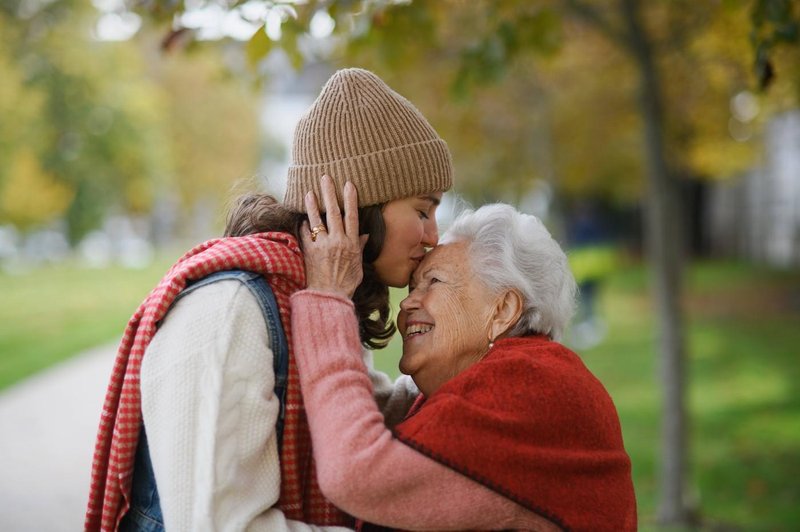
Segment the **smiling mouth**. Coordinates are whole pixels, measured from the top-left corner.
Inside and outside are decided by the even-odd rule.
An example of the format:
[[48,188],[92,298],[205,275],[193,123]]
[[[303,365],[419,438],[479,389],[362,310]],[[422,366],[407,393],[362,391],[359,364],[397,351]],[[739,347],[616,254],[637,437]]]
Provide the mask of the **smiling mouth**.
[[429,324],[415,324],[407,327],[406,332],[404,339],[406,340],[426,334],[435,328],[434,326]]

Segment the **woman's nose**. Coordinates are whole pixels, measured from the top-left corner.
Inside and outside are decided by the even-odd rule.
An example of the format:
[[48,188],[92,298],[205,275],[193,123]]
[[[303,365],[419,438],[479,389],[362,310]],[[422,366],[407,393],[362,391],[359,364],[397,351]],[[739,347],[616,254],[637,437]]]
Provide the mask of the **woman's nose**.
[[436,246],[438,242],[438,226],[435,217],[431,217],[428,221],[427,219],[424,226],[424,231],[422,243],[425,247],[429,247],[431,248]]
[[412,290],[407,297],[402,300],[399,305],[402,312],[408,312],[418,307],[414,290]]

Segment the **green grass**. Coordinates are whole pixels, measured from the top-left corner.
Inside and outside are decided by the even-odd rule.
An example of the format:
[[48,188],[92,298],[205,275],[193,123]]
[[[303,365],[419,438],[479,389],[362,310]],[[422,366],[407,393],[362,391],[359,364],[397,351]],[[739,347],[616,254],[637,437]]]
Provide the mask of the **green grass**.
[[176,257],[170,257],[157,261],[147,268],[137,270],[114,267],[103,269],[87,269],[74,264],[40,268],[18,274],[0,273],[0,293],[2,297],[0,308],[0,390],[20,380],[86,349],[119,339],[129,318]]
[[[691,486],[698,503],[703,530],[796,530],[800,522],[800,372],[798,349],[800,342],[800,272],[771,272],[742,264],[698,264],[689,271],[685,302],[688,363],[688,405],[690,413]],[[657,501],[660,389],[657,376],[656,336],[649,297],[647,273],[639,268],[620,272],[606,286],[602,303],[603,314],[610,327],[604,344],[581,353],[587,364],[606,385],[619,409],[627,449],[631,455],[642,530],[652,529]]]
[[[177,255],[163,257],[144,269],[129,269],[118,267],[99,269],[87,268],[73,263],[37,268],[31,271],[13,274],[0,272],[0,390],[87,349],[119,339],[130,317],[169,267],[177,259]],[[394,376],[399,374],[397,367],[401,352],[401,343],[397,335],[387,349],[376,352],[376,366]],[[393,291],[393,299],[400,302],[405,291]]]
[[[797,530],[800,523],[800,314],[800,272],[775,272],[737,263],[706,263],[693,266],[687,276],[686,312],[690,416],[691,482],[705,530],[778,531]],[[171,256],[144,270],[89,270],[71,266],[42,269],[23,275],[0,274],[0,389],[89,347],[118,339],[131,314],[173,260]],[[631,455],[642,530],[653,530],[657,499],[660,389],[657,376],[656,335],[649,296],[649,277],[641,266],[619,270],[603,288],[601,310],[610,330],[602,345],[580,353],[593,372],[605,383],[619,410],[627,449]],[[396,337],[387,349],[375,352],[376,367],[396,376],[401,344]],[[405,290],[392,291],[393,302],[399,303]]]

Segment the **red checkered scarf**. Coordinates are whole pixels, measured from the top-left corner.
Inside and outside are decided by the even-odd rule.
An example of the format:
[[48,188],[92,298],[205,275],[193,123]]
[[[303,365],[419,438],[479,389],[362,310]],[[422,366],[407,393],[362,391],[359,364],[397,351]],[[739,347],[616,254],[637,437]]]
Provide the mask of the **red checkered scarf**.
[[284,233],[262,233],[247,236],[212,240],[199,245],[181,257],[142,304],[128,323],[116,357],[102,413],[94,455],[90,495],[85,521],[85,530],[116,530],[121,518],[129,508],[134,458],[142,420],[139,378],[142,358],[148,345],[156,332],[159,321],[163,319],[176,297],[190,281],[201,279],[217,271],[239,269],[257,272],[267,277],[275,295],[289,346],[289,367],[281,458],[281,491],[278,505],[287,518],[319,525],[352,524],[351,520],[324,498],[317,483],[309,433],[292,346],[290,310],[289,295],[305,286],[305,273],[301,250],[293,237]]

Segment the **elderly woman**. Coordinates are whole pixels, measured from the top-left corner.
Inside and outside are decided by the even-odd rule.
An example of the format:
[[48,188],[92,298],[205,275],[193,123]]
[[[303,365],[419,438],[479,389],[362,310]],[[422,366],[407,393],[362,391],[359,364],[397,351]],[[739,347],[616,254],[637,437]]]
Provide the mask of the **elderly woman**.
[[[513,528],[556,530],[626,531],[636,529],[636,509],[629,458],[625,451],[616,410],[606,390],[573,352],[557,342],[574,310],[575,283],[563,252],[537,218],[519,213],[507,205],[495,204],[462,215],[415,271],[397,323],[404,339],[400,371],[411,376],[423,394],[402,423],[388,430],[372,397],[367,371],[361,360],[357,325],[349,295],[359,280],[357,264],[347,259],[358,246],[357,231],[328,215],[330,233],[312,243],[306,232],[304,243],[309,289],[292,295],[293,326],[313,324],[315,333],[294,338],[301,380],[322,492],[337,506],[365,521],[402,529]],[[308,210],[312,224],[319,215],[313,207]],[[498,496],[493,499],[481,493],[477,486]]]

